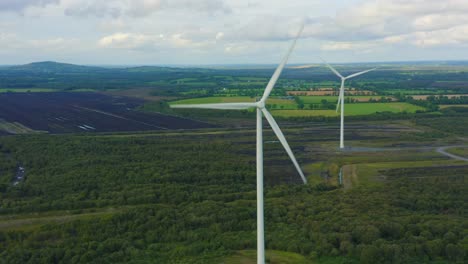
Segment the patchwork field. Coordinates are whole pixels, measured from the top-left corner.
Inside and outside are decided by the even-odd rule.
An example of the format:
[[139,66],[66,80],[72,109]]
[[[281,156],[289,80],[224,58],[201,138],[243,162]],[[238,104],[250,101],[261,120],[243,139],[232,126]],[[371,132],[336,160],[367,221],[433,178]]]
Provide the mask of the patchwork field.
[[[326,100],[327,102],[331,102],[335,103],[337,100],[337,96],[302,96],[298,97],[303,101],[304,104],[318,104],[322,102],[322,100]],[[378,101],[384,98],[387,100],[393,100],[391,101],[397,100],[393,97],[387,96],[346,96],[345,94],[345,99],[348,99],[352,101],[359,102],[368,102],[372,100]]]
[[[446,97],[450,99],[457,98],[465,96],[468,96],[468,94],[439,94],[436,96],[442,96]],[[412,97],[417,100],[428,100],[426,99],[430,96],[435,96],[433,95],[413,95]]]
[[[179,104],[199,104],[218,103],[222,103],[245,102],[255,102],[255,98],[244,96],[234,96],[232,97],[207,97],[199,98],[187,99],[171,102],[169,103],[174,105]],[[273,106],[274,104],[274,108],[291,109],[297,109],[297,103],[293,100],[287,99],[273,98],[269,98],[266,103]]]
[[[405,111],[409,113],[413,113],[419,110],[423,112],[424,108],[407,103],[363,103],[361,104],[345,104],[345,115],[366,115],[375,113],[380,112],[391,112],[396,113]],[[277,116],[286,117],[297,117],[320,116],[337,116],[340,114],[333,110],[273,110],[273,115]]]
[[466,107],[464,108],[468,107],[468,105],[466,104],[458,104],[454,105],[439,105],[440,109],[444,109],[452,107]]
[[[338,89],[332,88],[324,88],[316,91],[287,91],[288,96],[289,95],[300,96],[329,96],[333,95],[337,96],[338,94]],[[363,90],[346,90],[345,94],[352,95],[375,95],[375,92]]]

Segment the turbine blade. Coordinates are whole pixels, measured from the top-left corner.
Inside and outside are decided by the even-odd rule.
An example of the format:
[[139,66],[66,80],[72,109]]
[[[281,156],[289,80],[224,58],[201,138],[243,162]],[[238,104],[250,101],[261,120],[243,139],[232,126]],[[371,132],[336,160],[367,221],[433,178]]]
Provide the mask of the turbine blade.
[[288,154],[297,170],[301,177],[304,183],[308,183],[297,161],[296,160],[294,155],[290,147],[278,125],[270,113],[264,108],[263,107],[262,111],[269,124],[281,143]]
[[336,108],[336,112],[338,112],[340,104],[341,104],[342,97],[344,96],[344,81],[342,78],[341,86],[339,90],[339,94],[337,106]]
[[375,68],[371,69],[360,72],[350,75],[344,78],[347,79],[353,78],[355,77],[366,73],[372,71],[376,70],[378,68]]
[[275,85],[278,79],[292,52],[296,44],[296,43],[302,32],[304,27],[304,24],[302,24],[299,31],[296,36],[289,49],[282,61],[277,68],[271,78],[267,86],[261,99],[264,103],[266,101]]
[[250,108],[257,107],[257,103],[219,103],[215,104],[178,104],[170,105],[171,108],[182,108],[187,109],[191,108],[204,109],[216,109],[237,110],[241,110]]
[[344,78],[337,70],[327,63],[324,59],[320,57],[320,58],[333,73],[336,73],[334,74],[341,78]]
[[341,101],[341,90],[340,90],[337,104],[336,108],[336,112],[338,112]]

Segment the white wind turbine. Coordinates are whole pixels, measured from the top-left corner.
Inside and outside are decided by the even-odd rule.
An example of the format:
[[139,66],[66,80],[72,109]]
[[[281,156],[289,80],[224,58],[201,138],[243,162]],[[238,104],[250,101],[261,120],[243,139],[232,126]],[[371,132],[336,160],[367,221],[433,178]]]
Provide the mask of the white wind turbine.
[[268,122],[289,156],[305,184],[308,183],[291,149],[278,125],[272,116],[265,107],[265,103],[268,98],[291,54],[302,31],[302,26],[301,29],[297,35],[287,53],[271,78],[260,100],[256,102],[230,103],[202,104],[171,105],[172,108],[188,108],[211,109],[242,110],[252,108],[256,108],[257,117],[256,118],[256,162],[257,166],[256,170],[257,176],[256,182],[257,186],[257,263],[262,264],[265,262],[264,242],[264,227],[263,176],[263,134],[262,115],[264,115]]
[[336,110],[337,113],[340,105],[341,103],[341,113],[340,140],[340,148],[344,150],[344,90],[345,80],[350,79],[366,73],[374,70],[378,68],[375,68],[356,73],[350,75],[345,77],[343,76],[335,69],[324,60],[321,58],[322,60],[331,71],[341,79],[341,84]]

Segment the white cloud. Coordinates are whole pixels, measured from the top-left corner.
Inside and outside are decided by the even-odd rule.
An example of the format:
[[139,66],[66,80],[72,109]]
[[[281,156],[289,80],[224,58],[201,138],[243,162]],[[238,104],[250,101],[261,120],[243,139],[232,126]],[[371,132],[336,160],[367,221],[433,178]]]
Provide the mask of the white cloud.
[[219,32],[217,33],[215,38],[217,39],[215,40],[222,40],[224,36],[224,33],[223,32]]
[[210,46],[215,45],[214,40],[200,41],[195,41],[189,38],[182,33],[177,33],[167,36],[163,34],[151,35],[128,33],[116,33],[101,38],[98,42],[98,45],[103,48],[131,49],[132,50],[145,50],[161,48],[177,48],[182,49],[186,48],[195,49],[204,49]]
[[56,4],[61,0],[1,0],[0,3],[0,12],[3,11],[12,11],[17,12],[22,11],[26,8],[32,6],[39,6],[43,7],[49,4]]
[[426,32],[417,32],[412,35],[411,44],[422,47],[441,46],[463,46],[468,47],[468,25],[461,25],[463,26],[454,27],[449,29],[441,30]]
[[383,40],[384,43],[393,44],[399,43],[404,41],[406,38],[406,36],[402,35],[395,35],[397,36],[393,36],[385,37]]
[[227,13],[231,12],[230,7],[226,5],[223,0],[199,0],[195,1],[187,0],[109,0],[103,1],[81,0],[65,0],[64,5],[66,15],[80,17],[87,17],[91,16],[102,17],[115,17],[127,16],[136,18],[149,16],[156,12],[164,10],[196,12],[210,14],[214,14],[219,12],[223,13]]
[[326,51],[338,51],[349,50],[360,51],[364,51],[377,45],[377,43],[369,42],[327,42],[321,46],[321,50]]
[[[86,47],[88,56],[98,61],[120,56],[124,59],[145,58],[144,54],[163,54],[172,60],[206,63],[226,59],[231,62],[276,62],[276,56],[296,34],[302,15],[307,14],[306,25],[297,50],[302,61],[318,59],[313,55],[323,52],[330,56],[337,54],[337,60],[351,60],[357,52],[367,52],[369,60],[374,55],[391,60],[398,56],[426,57],[444,57],[443,50],[448,50],[462,58],[468,58],[468,29],[468,0],[332,0],[325,1],[313,0],[298,0],[286,3],[281,0],[17,0],[0,0],[0,11],[16,11],[0,15],[0,47],[14,55],[17,50],[30,48],[29,54],[36,54],[47,47],[55,47],[65,54],[67,45],[70,53],[78,46]],[[130,51],[133,57],[127,55],[123,51]],[[6,35],[14,45],[7,43]],[[79,39],[79,44],[71,41]]]
[[123,33],[117,33],[101,38],[98,43],[100,47],[105,47],[125,49],[133,49],[140,48],[144,46],[155,44],[159,37],[149,36],[141,34]]

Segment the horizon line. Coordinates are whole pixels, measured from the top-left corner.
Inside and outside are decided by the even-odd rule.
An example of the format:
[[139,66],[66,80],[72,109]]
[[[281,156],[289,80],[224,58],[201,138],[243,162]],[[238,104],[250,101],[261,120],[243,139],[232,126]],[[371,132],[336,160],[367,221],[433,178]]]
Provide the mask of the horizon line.
[[[186,64],[182,63],[172,63],[150,64],[114,64],[102,63],[90,64],[84,63],[82,64],[78,63],[48,60],[43,61],[34,61],[26,63],[20,64],[0,64],[0,67],[22,66],[30,64],[52,62],[50,63],[69,64],[79,66],[102,67],[186,67],[201,66],[208,67],[231,66],[266,66],[277,65],[274,63],[197,63],[199,64],[189,63]],[[468,65],[468,59],[453,60],[450,59],[446,60],[406,60],[384,61],[365,61],[343,62],[330,61],[329,63],[341,65],[354,64],[402,64],[419,63],[417,64],[426,63],[447,63],[466,62]],[[289,63],[288,66],[315,65],[324,63],[320,61],[315,62],[307,62]]]

